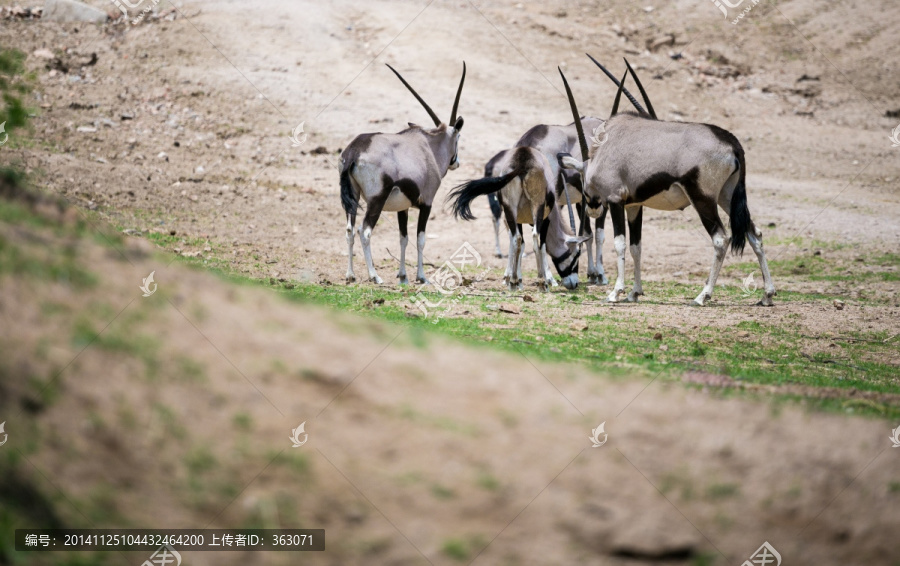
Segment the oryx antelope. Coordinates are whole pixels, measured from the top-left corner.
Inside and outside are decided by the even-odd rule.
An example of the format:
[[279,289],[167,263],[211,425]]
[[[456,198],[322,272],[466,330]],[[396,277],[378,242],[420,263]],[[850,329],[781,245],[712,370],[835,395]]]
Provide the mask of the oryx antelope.
[[[706,285],[694,301],[701,306],[711,297],[729,243],[716,206],[720,206],[729,214],[732,235],[730,242],[732,253],[741,253],[748,240],[757,256],[765,283],[762,305],[773,305],[772,297],[776,294],[763,249],[760,232],[752,222],[748,208],[745,182],[746,168],[742,146],[734,135],[715,125],[659,121],[639,78],[626,60],[627,70],[615,99],[611,116],[605,125],[607,141],[589,153],[582,141],[582,159],[578,160],[569,155],[559,155],[561,166],[583,172],[587,199],[598,198],[608,206],[613,223],[615,248],[617,255],[617,280],[608,300],[618,302],[624,294],[625,240],[625,219],[627,214],[634,267],[634,286],[627,299],[634,302],[643,294],[640,276],[640,238],[643,206],[661,210],[681,210],[693,205],[710,237],[715,251],[713,264]],[[629,113],[617,114],[620,97],[628,72],[633,77],[647,106],[647,112],[640,114]],[[577,113],[576,103],[564,75],[560,71],[573,113]],[[579,123],[578,134],[580,141],[585,137]]]
[[415,207],[419,210],[417,230],[417,282],[426,283],[423,255],[426,239],[425,230],[435,196],[448,169],[455,169],[459,166],[458,143],[464,118],[456,116],[466,73],[465,62],[448,124],[443,123],[421,97],[392,66],[387,65],[420,103],[434,122],[435,128],[428,130],[410,122],[408,128],[396,134],[372,133],[358,135],[341,154],[340,167],[340,182],[342,206],[347,216],[348,269],[346,278],[349,283],[356,280],[353,268],[353,252],[356,217],[360,196],[367,202],[367,208],[359,232],[370,281],[381,284],[382,280],[375,271],[371,251],[371,234],[383,210],[397,212],[400,235],[400,250],[398,278],[401,284],[408,284],[405,260],[405,253],[408,241],[407,230],[408,210]]
[[472,201],[479,196],[500,192],[499,199],[510,234],[509,261],[504,278],[510,290],[523,289],[522,273],[523,237],[522,224],[531,224],[540,287],[544,289],[556,282],[545,263],[546,254],[551,257],[567,289],[576,289],[578,282],[578,263],[581,239],[566,231],[559,208],[556,204],[557,184],[562,182],[551,162],[538,150],[526,145],[505,150],[495,157],[491,177],[472,180],[458,186],[448,195],[455,216],[464,220],[474,220],[470,207]]

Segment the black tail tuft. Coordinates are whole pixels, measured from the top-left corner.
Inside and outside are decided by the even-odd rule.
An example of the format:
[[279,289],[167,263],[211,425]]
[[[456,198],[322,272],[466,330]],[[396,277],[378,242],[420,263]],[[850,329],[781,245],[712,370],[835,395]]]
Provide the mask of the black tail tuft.
[[465,220],[472,220],[475,218],[470,209],[471,202],[479,196],[492,194],[500,190],[520,173],[517,171],[513,171],[501,177],[488,177],[469,181],[455,187],[448,197],[448,200],[452,201],[451,206],[455,217]]
[[342,206],[346,214],[356,214],[359,207],[358,200],[354,198],[352,185],[350,178],[350,174],[356,162],[352,162],[340,173],[340,193]]
[[731,232],[731,250],[733,254],[742,255],[746,241],[746,232],[751,229],[752,223],[748,207],[745,180],[745,170],[742,153],[738,159],[738,166],[740,169],[739,180],[733,192],[729,211]]

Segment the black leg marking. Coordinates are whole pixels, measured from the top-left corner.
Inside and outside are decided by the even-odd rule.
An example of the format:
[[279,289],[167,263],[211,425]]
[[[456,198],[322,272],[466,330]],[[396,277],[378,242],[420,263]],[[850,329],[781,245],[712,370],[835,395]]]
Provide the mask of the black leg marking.
[[408,211],[398,211],[397,214],[399,231],[400,231],[401,238],[407,238],[408,236],[407,226],[408,222]]
[[590,218],[585,214],[586,208],[583,201],[576,204],[576,210],[579,216],[582,221],[582,225],[579,229],[579,234],[586,234],[592,236],[593,232],[590,221]]
[[432,207],[429,205],[420,205],[419,210],[419,215],[417,225],[417,235],[425,232],[427,223],[429,218]]
[[623,205],[610,203],[609,206],[609,211],[613,226],[614,236],[624,236],[626,232],[625,210]]
[[629,240],[631,245],[640,245],[641,240],[642,220],[643,207],[638,207],[638,210],[634,217],[628,221]]

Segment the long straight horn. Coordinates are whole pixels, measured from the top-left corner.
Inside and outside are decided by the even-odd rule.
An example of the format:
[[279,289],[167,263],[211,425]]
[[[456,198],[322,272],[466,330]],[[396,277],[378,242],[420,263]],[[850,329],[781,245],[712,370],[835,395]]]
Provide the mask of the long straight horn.
[[648,114],[654,119],[658,119],[647,94],[635,72],[627,60],[625,59],[628,71],[630,72],[638,87],[644,101],[647,106]]
[[[586,54],[606,75],[618,88],[620,85],[620,81],[616,79],[614,75],[595,59],[591,55],[586,53]],[[623,89],[623,92],[635,108],[640,114],[647,114],[646,110],[645,110],[631,93],[627,89]]]
[[[583,161],[589,160],[589,152],[582,125],[581,120],[573,94],[565,76],[560,67],[557,68],[564,83],[568,99],[573,116],[582,156]],[[563,185],[563,190],[565,193],[572,230],[573,234],[577,233],[572,208],[571,201],[568,194],[568,185],[565,180],[562,169],[560,171],[560,180]],[[582,204],[585,200],[582,195]]]
[[424,108],[432,119],[436,127],[442,123],[435,113],[423,99],[395,69],[388,64],[386,64],[407,88],[411,92]]
[[454,128],[456,121],[459,102],[465,79],[466,75],[466,65],[464,60],[463,63],[463,70],[462,75],[451,113],[451,117],[448,125]]
[[558,69],[564,83],[570,107],[572,111],[577,133],[583,161],[587,161],[589,158],[589,154],[588,147],[584,133],[580,115],[570,87],[564,74],[559,66]]
[[628,73],[626,69],[625,75],[624,74],[615,98],[610,117],[615,116],[618,112],[620,101],[624,86],[624,83],[627,78]]

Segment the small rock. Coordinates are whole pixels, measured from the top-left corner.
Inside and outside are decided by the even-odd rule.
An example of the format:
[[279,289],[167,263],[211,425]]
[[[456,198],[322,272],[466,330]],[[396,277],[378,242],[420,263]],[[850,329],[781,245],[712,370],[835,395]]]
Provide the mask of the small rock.
[[523,301],[526,302],[535,302],[534,296],[533,298],[532,296],[525,294],[527,295],[523,295]]
[[521,314],[521,309],[517,306],[509,304],[501,304],[498,311],[513,314]]
[[54,59],[55,55],[48,49],[38,49],[33,52],[33,56],[44,59]]
[[76,128],[77,133],[78,132],[85,133],[93,133],[97,132],[97,128],[92,126],[80,126]]
[[662,334],[663,333],[658,332],[654,334],[653,339],[659,341],[661,341],[663,337]]
[[663,344],[659,346],[659,350],[664,351],[668,351],[668,345],[664,344]]
[[323,146],[319,146],[309,152],[312,154],[315,155],[327,154],[328,152],[327,148]]
[[737,337],[740,338],[748,338],[750,335],[750,333],[746,331],[742,331],[737,333]]
[[837,299],[836,298],[833,302],[833,306],[838,310],[843,310],[845,306],[844,302]]
[[570,325],[570,329],[575,330],[573,331],[583,332],[588,330],[588,326],[586,323],[580,322],[575,322]]

